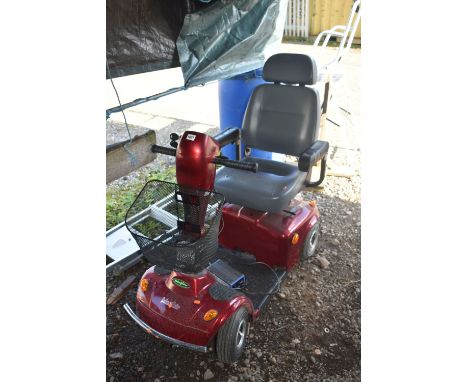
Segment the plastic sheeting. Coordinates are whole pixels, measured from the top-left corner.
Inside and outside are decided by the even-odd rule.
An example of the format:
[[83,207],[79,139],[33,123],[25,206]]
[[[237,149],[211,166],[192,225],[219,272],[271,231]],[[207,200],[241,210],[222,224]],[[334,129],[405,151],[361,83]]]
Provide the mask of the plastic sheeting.
[[274,49],[275,44],[281,41],[286,14],[287,0],[220,0],[201,12],[186,15],[183,26],[177,41],[180,63],[182,68],[186,86],[193,86],[215,80],[225,79],[241,73],[262,67],[270,49]]
[[[176,41],[178,37],[184,21],[184,17],[187,13],[206,8],[208,5],[192,0],[106,0],[106,55],[112,78],[180,66],[176,45]],[[109,78],[109,72],[105,75]]]
[[186,86],[192,86],[233,76],[262,66],[268,54],[267,50],[281,40],[288,0],[216,0],[206,3],[196,0],[107,0],[107,13],[106,54],[109,70],[106,77],[118,77],[182,66]]

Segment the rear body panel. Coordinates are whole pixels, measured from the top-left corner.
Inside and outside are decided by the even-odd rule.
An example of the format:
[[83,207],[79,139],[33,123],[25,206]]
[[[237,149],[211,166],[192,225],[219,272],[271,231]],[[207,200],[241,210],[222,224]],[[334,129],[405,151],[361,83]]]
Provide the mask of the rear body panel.
[[[283,267],[289,270],[298,263],[305,238],[312,227],[319,220],[319,213],[316,206],[299,200],[292,200],[289,208],[289,212],[269,213],[246,208],[238,205],[226,203],[223,208],[223,216],[224,226],[219,238],[220,245],[230,249],[236,249],[250,253],[256,257],[257,261],[264,262],[273,267]],[[299,241],[293,245],[291,241],[296,232],[299,236]]]

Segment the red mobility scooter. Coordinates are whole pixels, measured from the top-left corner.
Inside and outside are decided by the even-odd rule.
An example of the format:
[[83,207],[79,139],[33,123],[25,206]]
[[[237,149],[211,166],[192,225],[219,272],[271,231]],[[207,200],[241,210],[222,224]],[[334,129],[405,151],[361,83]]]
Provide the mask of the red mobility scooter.
[[[215,349],[219,360],[229,363],[237,361],[245,348],[250,322],[256,319],[269,297],[277,291],[284,276],[304,257],[313,256],[319,233],[319,213],[315,203],[299,200],[296,196],[304,186],[318,185],[324,180],[328,143],[317,140],[320,114],[320,103],[317,89],[304,86],[315,84],[317,77],[317,66],[309,56],[296,54],[277,54],[268,59],[263,70],[264,79],[269,83],[260,85],[254,90],[248,105],[241,130],[234,128],[226,130],[213,138],[202,133],[187,131],[180,138],[175,134],[171,135],[171,147],[152,146],[154,152],[176,156],[176,184],[153,180],[147,183],[127,213],[126,225],[140,247],[146,259],[154,265],[143,274],[137,290],[135,311],[126,303],[124,307],[128,314],[147,332],[172,344],[204,352]],[[298,157],[297,166],[249,156],[251,147]],[[236,143],[240,155],[240,141],[245,145],[243,160],[230,160],[220,155],[220,149],[227,144]],[[313,165],[320,163],[320,180],[309,184],[307,177]]]

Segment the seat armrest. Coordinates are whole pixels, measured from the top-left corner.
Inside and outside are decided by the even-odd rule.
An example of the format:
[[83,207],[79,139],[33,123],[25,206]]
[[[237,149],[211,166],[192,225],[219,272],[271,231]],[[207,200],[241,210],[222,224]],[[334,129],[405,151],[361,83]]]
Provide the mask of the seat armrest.
[[234,143],[240,138],[240,134],[241,130],[239,128],[233,127],[225,130],[221,132],[212,138],[214,139],[219,143],[220,147],[223,147],[229,144]]
[[325,141],[321,141],[317,140],[306,150],[300,155],[298,163],[298,167],[300,171],[307,172],[309,171],[310,167],[314,165],[325,157],[328,151],[329,147],[329,143]]

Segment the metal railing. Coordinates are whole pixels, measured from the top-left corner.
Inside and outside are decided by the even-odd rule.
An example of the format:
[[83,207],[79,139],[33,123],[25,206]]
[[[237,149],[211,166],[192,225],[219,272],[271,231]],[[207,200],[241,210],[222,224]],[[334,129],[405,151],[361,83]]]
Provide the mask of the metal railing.
[[[361,0],[355,0],[353,5],[350,11],[346,25],[337,25],[328,30],[322,31],[317,37],[314,42],[313,48],[315,53],[319,56],[324,47],[326,47],[330,41],[331,37],[336,37],[341,38],[340,44],[336,53],[332,60],[327,63],[320,68],[319,71],[327,70],[332,65],[338,63],[349,50],[351,46],[360,21],[361,13]],[[320,42],[324,38],[323,43]]]

